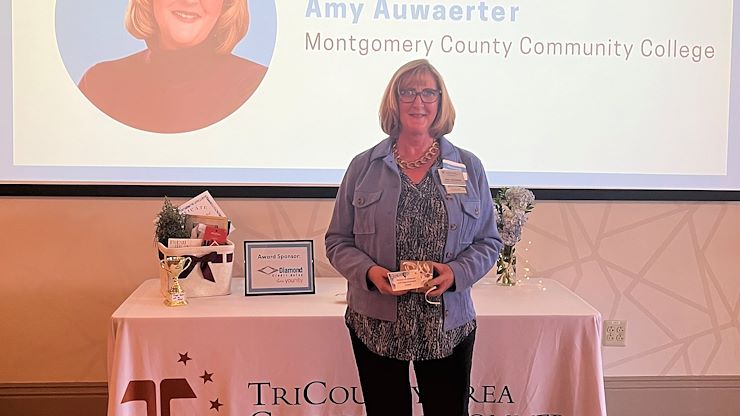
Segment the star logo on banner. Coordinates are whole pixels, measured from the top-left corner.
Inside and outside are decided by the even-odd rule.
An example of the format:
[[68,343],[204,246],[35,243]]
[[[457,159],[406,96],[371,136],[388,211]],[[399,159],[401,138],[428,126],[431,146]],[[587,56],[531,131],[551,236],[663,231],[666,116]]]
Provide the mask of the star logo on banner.
[[219,407],[224,405],[220,403],[218,398],[214,401],[210,401],[211,405],[210,409],[215,409],[218,413],[219,411]]
[[214,373],[209,373],[206,371],[203,372],[205,373],[201,376],[198,376],[203,379],[203,383],[205,384],[207,382],[213,382],[212,378],[213,374]]
[[[206,399],[210,404],[210,409],[220,413],[220,407],[225,406],[220,400],[224,392],[214,381],[214,374],[201,368],[196,371],[196,375],[202,370],[202,375],[197,377],[202,379],[202,384],[194,381],[189,381],[185,373],[180,378],[173,374],[167,377],[157,374],[150,379],[144,380],[140,379],[130,380],[120,402],[120,406],[129,406],[129,402],[146,402],[146,416],[156,416],[158,407],[161,406],[162,415],[171,415],[170,405],[173,400],[184,400],[193,399],[197,400],[186,406],[191,409],[204,408]],[[198,360],[190,357],[188,352],[182,353],[178,352],[179,358],[176,363],[183,363],[183,367],[187,366],[188,361],[193,361],[195,366]],[[196,377],[193,373],[183,368],[183,372],[190,373],[192,377]],[[214,401],[207,398],[217,396]],[[211,385],[207,386],[209,381]],[[192,388],[196,387],[197,391]]]
[[186,367],[188,361],[193,359],[188,357],[188,352],[184,353],[186,354],[182,354],[178,353],[180,357],[181,358],[177,361],[180,362],[182,362]]

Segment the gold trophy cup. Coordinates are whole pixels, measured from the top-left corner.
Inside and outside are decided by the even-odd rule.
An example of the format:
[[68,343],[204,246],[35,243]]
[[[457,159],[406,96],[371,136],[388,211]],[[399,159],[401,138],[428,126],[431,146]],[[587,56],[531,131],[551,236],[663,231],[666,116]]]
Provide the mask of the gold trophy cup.
[[192,259],[188,257],[174,256],[168,256],[160,261],[160,265],[167,273],[170,283],[164,302],[168,306],[176,306],[187,305],[185,293],[179,283],[179,274],[191,264]]

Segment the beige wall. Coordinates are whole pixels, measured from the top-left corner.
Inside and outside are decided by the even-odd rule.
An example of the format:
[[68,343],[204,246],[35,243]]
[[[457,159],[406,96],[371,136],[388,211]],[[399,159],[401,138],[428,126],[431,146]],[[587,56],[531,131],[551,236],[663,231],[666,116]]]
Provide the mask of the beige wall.
[[[628,319],[627,347],[606,347],[604,351],[606,376],[740,375],[740,203],[651,203],[539,202],[531,217],[520,250],[520,265],[529,260],[532,275],[558,279],[600,310],[605,319]],[[156,254],[153,245],[153,220],[162,204],[161,199],[133,198],[5,198],[0,198],[0,219],[4,236],[0,242],[0,383],[105,381],[106,377],[106,341],[110,314],[143,280],[157,276]],[[218,201],[238,229],[230,238],[237,243],[234,275],[243,276],[242,240],[267,239],[314,239],[317,276],[336,276],[336,272],[329,266],[324,254],[323,235],[331,214],[333,200],[268,200],[222,199]]]

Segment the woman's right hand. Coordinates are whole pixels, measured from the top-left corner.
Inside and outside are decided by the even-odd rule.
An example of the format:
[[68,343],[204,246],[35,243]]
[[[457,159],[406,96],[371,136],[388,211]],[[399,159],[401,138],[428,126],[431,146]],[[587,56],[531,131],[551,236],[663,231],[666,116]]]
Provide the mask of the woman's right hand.
[[368,280],[373,283],[380,293],[386,295],[400,296],[408,293],[408,290],[402,291],[393,291],[389,281],[388,276],[389,271],[383,267],[375,265],[368,269],[367,276]]

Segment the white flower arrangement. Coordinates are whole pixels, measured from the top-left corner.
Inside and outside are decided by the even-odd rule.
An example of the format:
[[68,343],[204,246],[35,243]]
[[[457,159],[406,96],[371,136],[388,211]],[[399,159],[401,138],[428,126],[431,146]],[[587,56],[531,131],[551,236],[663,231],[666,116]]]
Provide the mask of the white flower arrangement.
[[520,187],[514,187],[510,188],[501,188],[494,199],[496,211],[496,219],[498,230],[505,245],[512,247],[521,240],[522,229],[528,218],[528,215],[534,207],[535,196],[530,190]]
[[520,187],[513,187],[509,188],[501,188],[494,199],[497,228],[504,244],[497,261],[497,272],[499,276],[499,283],[503,285],[516,285],[516,267],[515,246],[521,239],[522,230],[528,218],[528,214],[533,210],[535,197],[530,190]]

